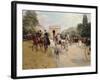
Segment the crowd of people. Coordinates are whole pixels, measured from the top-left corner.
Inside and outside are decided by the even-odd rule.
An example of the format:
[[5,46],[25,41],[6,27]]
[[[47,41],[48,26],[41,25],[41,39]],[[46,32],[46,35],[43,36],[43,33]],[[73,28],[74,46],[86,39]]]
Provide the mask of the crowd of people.
[[[60,53],[61,54],[65,49],[65,53],[67,53],[68,49],[68,46],[74,43],[77,43],[79,45],[77,46],[82,46],[82,44],[85,44],[86,46],[89,45],[90,47],[90,39],[84,38],[77,38],[79,37],[70,38],[69,34],[68,36],[67,34],[64,40],[63,38],[62,40],[61,35],[60,33],[56,34],[55,35],[55,31],[52,32],[53,38],[51,38],[49,34],[45,29],[43,32],[40,30],[35,32],[33,32],[35,33],[30,36],[32,40],[32,46],[33,44],[32,49],[33,51],[34,49],[38,51],[40,47],[41,48],[42,48],[45,54],[48,50],[50,46],[52,50],[52,53],[56,54],[58,57]],[[90,48],[89,46],[89,50],[92,50]]]

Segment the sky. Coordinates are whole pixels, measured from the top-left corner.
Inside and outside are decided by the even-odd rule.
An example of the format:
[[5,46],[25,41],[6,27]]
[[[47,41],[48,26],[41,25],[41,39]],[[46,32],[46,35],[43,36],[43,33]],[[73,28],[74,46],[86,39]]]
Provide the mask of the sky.
[[[38,20],[39,20],[40,26],[41,24],[44,28],[45,26],[45,29],[48,29],[50,25],[51,26],[56,25],[61,27],[61,31],[65,29],[67,29],[71,27],[75,27],[78,25],[76,24],[82,23],[83,15],[85,14],[81,13],[71,13],[65,12],[67,13],[63,12],[57,12],[43,11],[36,11]],[[84,13],[87,15],[89,23],[91,20],[90,17],[91,19],[91,14],[88,14]]]

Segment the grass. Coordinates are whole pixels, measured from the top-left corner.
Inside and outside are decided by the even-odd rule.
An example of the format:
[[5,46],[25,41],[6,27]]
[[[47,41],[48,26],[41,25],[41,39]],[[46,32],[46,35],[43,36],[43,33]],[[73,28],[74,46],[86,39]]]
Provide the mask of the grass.
[[51,53],[52,53],[50,47],[46,53],[43,53],[45,52],[41,49],[37,50],[39,51],[35,50],[35,47],[32,52],[32,41],[23,41],[23,66],[22,64],[23,69],[34,69],[47,68],[52,68],[56,67],[56,64],[53,57]]

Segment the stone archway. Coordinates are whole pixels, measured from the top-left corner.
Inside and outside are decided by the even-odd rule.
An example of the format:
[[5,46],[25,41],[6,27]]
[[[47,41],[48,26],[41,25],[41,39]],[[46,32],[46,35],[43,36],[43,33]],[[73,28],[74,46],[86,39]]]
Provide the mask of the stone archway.
[[52,30],[53,35],[55,35],[55,30]]

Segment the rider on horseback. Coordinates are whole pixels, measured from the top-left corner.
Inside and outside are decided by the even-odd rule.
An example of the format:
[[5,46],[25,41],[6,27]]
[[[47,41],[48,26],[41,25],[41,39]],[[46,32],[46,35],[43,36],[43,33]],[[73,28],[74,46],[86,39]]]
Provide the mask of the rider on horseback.
[[45,29],[44,38],[44,45],[45,53],[47,51],[48,47],[50,44],[49,35]]

